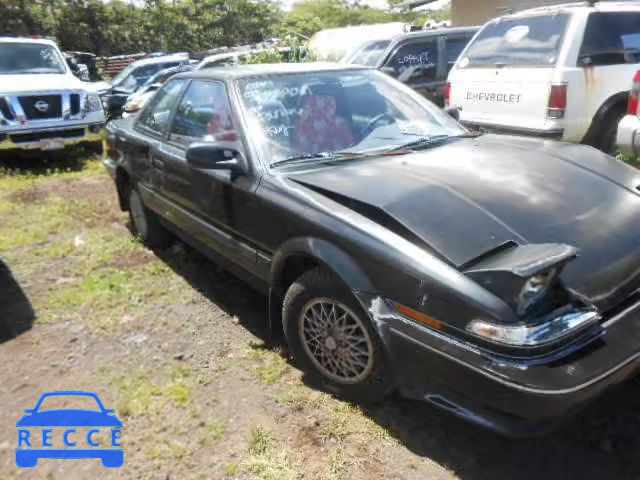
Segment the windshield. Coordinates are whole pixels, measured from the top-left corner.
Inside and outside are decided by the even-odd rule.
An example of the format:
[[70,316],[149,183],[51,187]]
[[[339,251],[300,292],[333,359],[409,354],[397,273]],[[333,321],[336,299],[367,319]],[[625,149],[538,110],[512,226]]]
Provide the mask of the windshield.
[[135,64],[131,64],[126,67],[126,68],[119,72],[116,76],[112,78],[112,84],[115,86],[119,85],[123,82],[126,77],[128,77],[135,67]]
[[339,152],[361,153],[392,150],[424,138],[457,136],[466,132],[459,124],[421,96],[398,82],[375,70],[356,70],[352,71],[315,72],[243,79],[239,81],[240,96],[248,115],[250,131],[269,165],[283,160]]
[[481,31],[459,61],[458,68],[477,67],[513,66],[542,67],[554,65],[557,60],[559,50],[569,18],[569,14],[556,14],[516,18],[506,18],[498,19],[486,25]]
[[8,43],[2,42],[0,45],[0,74],[63,74],[66,70],[64,61],[55,48],[49,45],[34,43]]
[[359,64],[369,66],[376,66],[391,41],[387,39],[368,43],[359,49],[350,57],[346,61],[346,63],[353,64]]

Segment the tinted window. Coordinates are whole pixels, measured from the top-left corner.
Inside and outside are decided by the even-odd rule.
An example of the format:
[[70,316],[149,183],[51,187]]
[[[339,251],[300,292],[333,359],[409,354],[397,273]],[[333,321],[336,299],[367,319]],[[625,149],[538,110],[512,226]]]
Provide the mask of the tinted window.
[[598,13],[590,13],[579,57],[579,61],[584,64],[599,65],[608,65],[640,62],[640,13],[618,12],[602,12]]
[[237,139],[237,135],[232,119],[230,106],[226,90],[223,84],[217,82],[196,80],[191,83],[177,108],[170,134],[169,140],[186,145],[197,140],[226,141],[232,141]]
[[173,80],[164,85],[152,99],[148,105],[140,115],[137,125],[157,134],[162,135],[165,131],[168,124],[173,107],[177,103],[179,94],[185,81],[183,80]]
[[446,40],[447,72],[451,69],[457,60],[461,53],[468,43],[471,37],[472,36],[468,36],[463,38],[451,38]]
[[557,14],[517,18],[508,18],[498,19],[486,25],[481,31],[458,64],[459,68],[472,67],[491,67],[504,65],[509,66],[550,66],[555,64],[569,18],[568,14]]
[[369,43],[357,50],[347,61],[347,63],[371,66],[376,66],[380,60],[387,47],[389,46],[390,40],[381,40]]
[[411,84],[424,82],[435,81],[437,76],[438,48],[437,39],[425,41],[408,43],[401,46],[392,56],[386,65],[393,68],[393,76],[406,83]]

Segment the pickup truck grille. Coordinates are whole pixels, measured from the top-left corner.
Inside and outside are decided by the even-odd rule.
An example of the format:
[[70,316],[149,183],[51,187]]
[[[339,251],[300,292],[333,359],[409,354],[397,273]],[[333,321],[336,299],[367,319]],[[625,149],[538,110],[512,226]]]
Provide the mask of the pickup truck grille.
[[62,117],[62,97],[59,95],[41,95],[37,96],[22,96],[17,98],[28,120],[35,120],[57,118]]
[[77,128],[75,129],[36,132],[20,134],[11,134],[10,137],[11,141],[15,143],[22,143],[33,142],[45,139],[58,138],[71,138],[84,136],[85,132],[84,128]]

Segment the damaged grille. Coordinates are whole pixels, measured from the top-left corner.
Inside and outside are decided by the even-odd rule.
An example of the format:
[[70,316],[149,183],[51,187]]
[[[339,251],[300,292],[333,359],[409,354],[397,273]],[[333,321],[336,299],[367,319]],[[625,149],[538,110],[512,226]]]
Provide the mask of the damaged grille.
[[22,96],[17,98],[28,120],[35,120],[57,118],[62,117],[62,99],[61,95],[41,95],[37,96]]
[[84,136],[85,132],[83,128],[76,128],[78,129],[73,129],[53,131],[34,132],[21,134],[11,134],[10,139],[15,143],[23,143],[34,142],[45,139],[60,138],[71,138]]

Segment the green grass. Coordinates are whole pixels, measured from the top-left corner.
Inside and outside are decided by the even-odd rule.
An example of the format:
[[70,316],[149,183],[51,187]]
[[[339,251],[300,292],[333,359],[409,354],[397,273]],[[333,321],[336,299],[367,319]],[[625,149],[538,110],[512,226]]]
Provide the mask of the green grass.
[[250,341],[247,350],[247,356],[252,362],[251,368],[255,378],[268,385],[272,385],[280,381],[285,374],[289,371],[290,367],[284,358],[277,352],[269,349],[261,342]]
[[168,407],[172,406],[183,409],[191,405],[192,400],[191,385],[185,378],[173,378],[165,383],[151,381],[149,372],[138,372],[131,375],[118,377],[113,382],[117,390],[118,396],[116,403],[116,411],[124,417],[147,416],[149,417],[159,415]]

